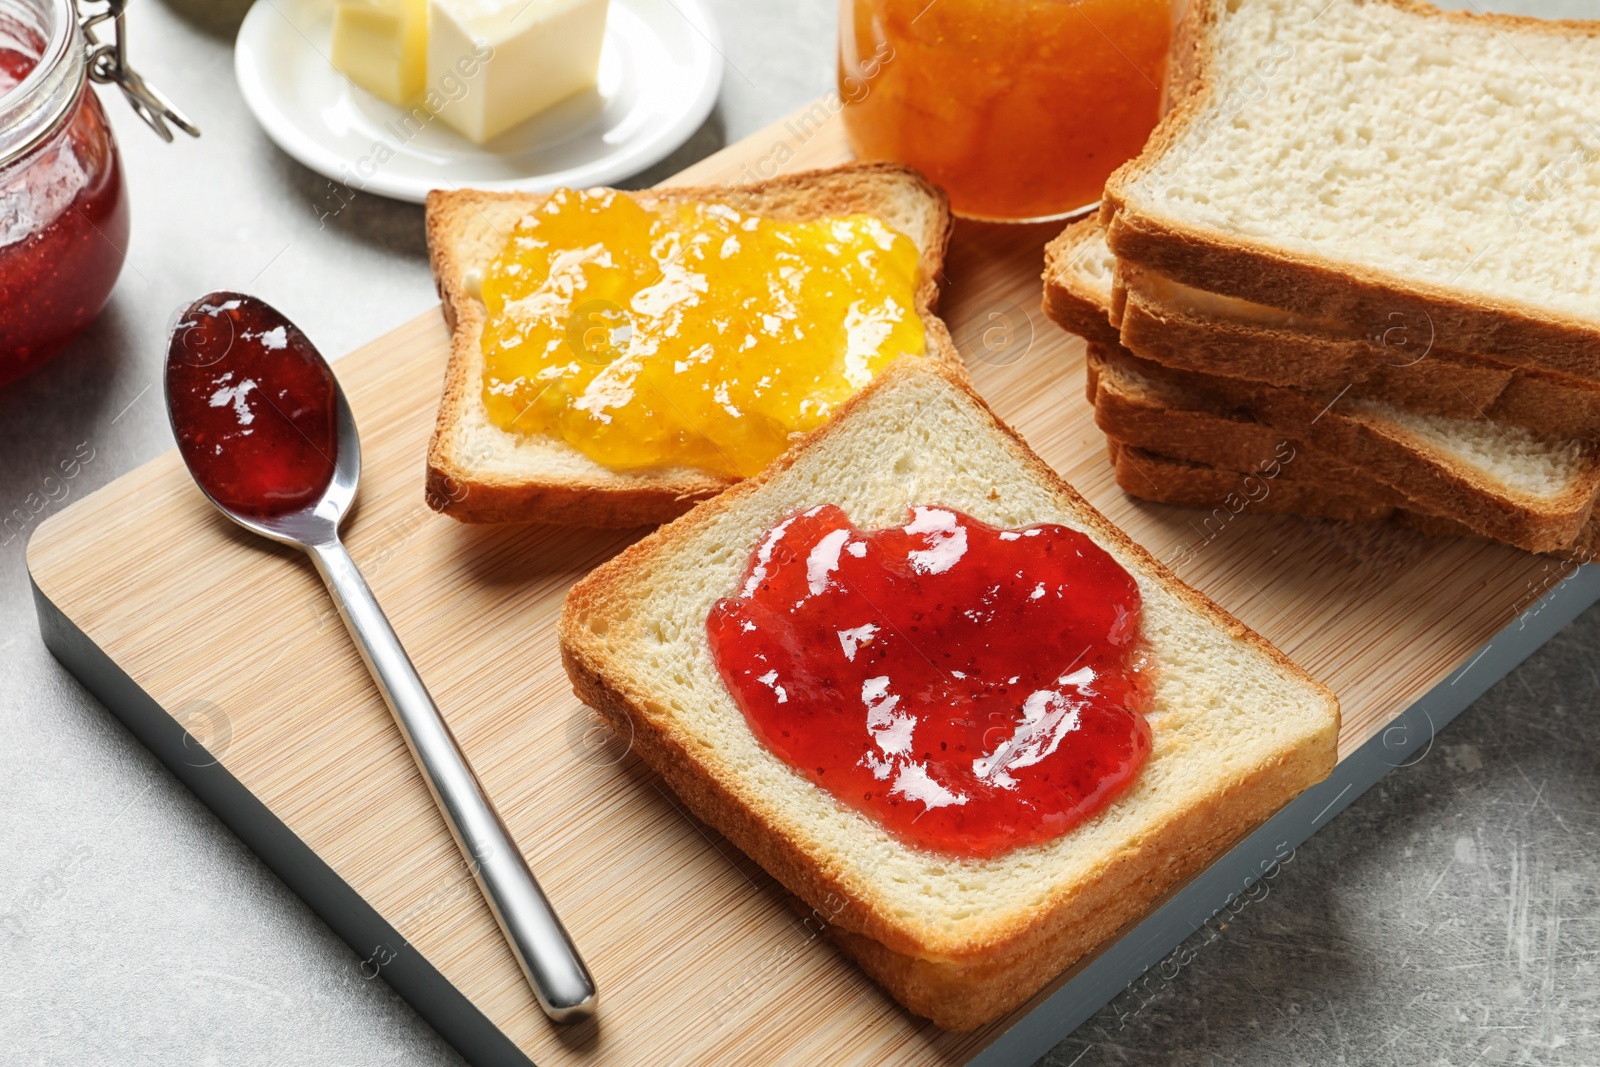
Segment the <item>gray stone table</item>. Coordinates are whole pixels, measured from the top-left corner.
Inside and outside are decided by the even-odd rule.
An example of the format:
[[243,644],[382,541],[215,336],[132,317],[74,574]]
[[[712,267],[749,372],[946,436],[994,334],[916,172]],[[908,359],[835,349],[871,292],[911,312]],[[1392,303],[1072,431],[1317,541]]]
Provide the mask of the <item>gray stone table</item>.
[[[1301,848],[1260,898],[1216,934],[1198,934],[1189,966],[1120,997],[1046,1057],[1051,1067],[1127,1064],[1600,1064],[1600,727],[1595,720],[1600,611],[1590,611],[1459,718],[1415,765],[1396,771]],[[382,983],[363,979],[356,957],[44,651],[37,637],[20,536],[0,551],[0,1064],[263,1066],[459,1064],[458,1056]],[[109,309],[54,365],[0,392],[0,513],[12,509],[82,445],[93,455],[70,489],[78,497],[171,446],[157,385],[166,318],[179,303],[211,288],[249,288],[292,314],[327,352],[345,352],[433,305],[418,208],[362,195],[323,226],[316,217],[325,182],[275,149],[249,118],[232,81],[231,46],[243,0],[138,0],[130,17],[136,61],[206,129],[203,140],[162,146],[115,99],[107,102],[123,148],[134,201],[134,234],[127,267]],[[829,88],[836,14],[834,0],[711,0],[724,31],[727,72],[719,107],[686,148],[653,173],[658,178],[758,128]],[[1597,0],[1496,5],[1551,16],[1600,17]]]

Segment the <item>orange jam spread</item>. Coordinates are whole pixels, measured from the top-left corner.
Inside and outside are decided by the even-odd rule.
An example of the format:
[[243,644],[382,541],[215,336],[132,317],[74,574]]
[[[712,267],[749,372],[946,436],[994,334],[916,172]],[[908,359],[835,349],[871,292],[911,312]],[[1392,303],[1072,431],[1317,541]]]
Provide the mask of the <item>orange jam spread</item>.
[[622,192],[559,190],[542,207],[522,217],[480,284],[488,318],[482,335],[483,397],[492,421],[509,431],[556,436],[606,467],[622,470],[683,465],[729,476],[753,475],[787,448],[791,435],[811,430],[894,358],[924,351],[924,326],[913,304],[920,254],[912,241],[872,215],[856,214],[798,222],[751,216],[723,204],[697,203],[648,209]]

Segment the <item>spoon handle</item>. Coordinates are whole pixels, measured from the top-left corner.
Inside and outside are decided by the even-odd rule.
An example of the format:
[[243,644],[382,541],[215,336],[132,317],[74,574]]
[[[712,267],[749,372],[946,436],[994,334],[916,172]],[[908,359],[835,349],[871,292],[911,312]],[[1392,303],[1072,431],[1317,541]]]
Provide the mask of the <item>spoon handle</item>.
[[338,540],[307,546],[311,556],[414,757],[481,890],[547,1016],[557,1021],[575,1021],[593,1014],[598,999],[595,985],[572,941],[484,793],[399,640],[348,552]]

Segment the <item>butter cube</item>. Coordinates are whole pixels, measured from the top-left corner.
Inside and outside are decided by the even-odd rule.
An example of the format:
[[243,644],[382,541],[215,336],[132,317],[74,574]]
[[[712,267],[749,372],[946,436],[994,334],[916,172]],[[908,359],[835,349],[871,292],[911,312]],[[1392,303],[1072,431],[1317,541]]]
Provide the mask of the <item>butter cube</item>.
[[475,143],[485,142],[571,95],[595,85],[607,13],[607,0],[431,0],[427,79],[430,98],[436,92],[444,99],[438,116]]
[[339,0],[335,3],[331,62],[349,80],[388,102],[401,106],[423,93],[427,56],[427,0]]

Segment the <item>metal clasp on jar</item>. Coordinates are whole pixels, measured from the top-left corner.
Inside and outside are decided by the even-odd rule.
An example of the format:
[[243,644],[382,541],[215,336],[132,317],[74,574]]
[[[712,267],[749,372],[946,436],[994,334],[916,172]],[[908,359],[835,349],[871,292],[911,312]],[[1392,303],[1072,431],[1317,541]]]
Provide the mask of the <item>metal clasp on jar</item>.
[[[89,77],[97,84],[115,84],[123,93],[132,108],[165,142],[175,139],[168,122],[192,136],[200,136],[200,130],[168,99],[127,64],[125,14],[128,0],[76,0],[79,26],[87,42],[86,58]],[[95,28],[108,21],[114,25],[114,41],[100,42]]]

